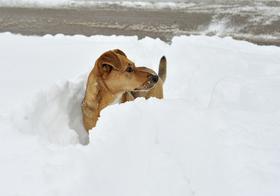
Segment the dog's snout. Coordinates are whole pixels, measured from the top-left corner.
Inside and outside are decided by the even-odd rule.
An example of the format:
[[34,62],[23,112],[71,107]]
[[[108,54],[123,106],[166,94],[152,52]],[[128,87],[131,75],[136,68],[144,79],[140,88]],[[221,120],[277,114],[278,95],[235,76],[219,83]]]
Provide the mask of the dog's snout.
[[158,79],[159,79],[157,75],[151,75],[150,77],[150,81],[154,83],[157,83]]

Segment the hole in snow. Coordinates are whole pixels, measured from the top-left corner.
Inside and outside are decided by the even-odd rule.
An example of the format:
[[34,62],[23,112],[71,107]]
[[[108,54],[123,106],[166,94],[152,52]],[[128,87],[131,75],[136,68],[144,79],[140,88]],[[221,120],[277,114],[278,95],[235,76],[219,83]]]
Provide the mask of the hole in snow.
[[35,97],[33,101],[22,109],[13,114],[13,121],[17,129],[24,133],[38,135],[40,139],[45,140],[51,143],[62,145],[75,144],[79,143],[84,144],[88,144],[89,140],[88,135],[82,125],[81,104],[84,95],[85,87],[84,75],[75,81],[68,81],[62,84],[56,85],[51,88],[47,91],[39,94]]

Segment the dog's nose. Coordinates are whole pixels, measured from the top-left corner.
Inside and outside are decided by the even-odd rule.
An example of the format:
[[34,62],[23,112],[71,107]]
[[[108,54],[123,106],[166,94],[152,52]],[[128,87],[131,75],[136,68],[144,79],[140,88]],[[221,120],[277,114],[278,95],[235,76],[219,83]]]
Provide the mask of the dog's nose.
[[154,83],[157,83],[158,79],[159,79],[157,75],[151,75],[150,77],[150,81]]

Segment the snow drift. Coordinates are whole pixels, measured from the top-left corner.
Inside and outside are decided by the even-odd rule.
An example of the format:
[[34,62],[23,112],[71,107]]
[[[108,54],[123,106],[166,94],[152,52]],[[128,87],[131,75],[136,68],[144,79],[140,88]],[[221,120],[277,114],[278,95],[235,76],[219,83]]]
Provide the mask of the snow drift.
[[[71,37],[62,35],[38,37],[27,37],[6,33],[0,35],[0,63],[1,92],[0,127],[1,195],[160,195],[197,195],[201,196],[218,195],[268,195],[273,196],[279,195],[280,171],[279,119],[280,115],[280,48],[271,46],[261,47],[245,42],[236,41],[229,38],[206,37],[202,36],[175,37],[170,45],[148,38],[138,41],[136,37],[109,37],[99,36],[89,37],[77,36]],[[168,62],[168,74],[165,86],[165,100],[152,99],[148,100],[141,99],[128,103],[110,106],[103,111],[95,129],[90,135],[90,144],[85,146],[78,144],[87,140],[82,130],[79,114],[87,74],[92,67],[96,58],[103,52],[113,48],[122,48],[137,65],[146,66],[156,69],[161,55],[166,55]]]

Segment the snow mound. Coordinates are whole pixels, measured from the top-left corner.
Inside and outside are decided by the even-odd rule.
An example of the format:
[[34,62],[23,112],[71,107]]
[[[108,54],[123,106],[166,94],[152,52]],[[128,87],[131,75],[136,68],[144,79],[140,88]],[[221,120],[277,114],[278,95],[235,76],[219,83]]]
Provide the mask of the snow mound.
[[[139,41],[134,37],[107,37],[101,36],[89,37],[77,36],[73,37],[65,36],[26,37],[0,33],[0,56],[2,60],[0,77],[4,82],[0,83],[1,91],[5,96],[1,97],[0,136],[1,184],[0,195],[57,195],[62,196],[81,195],[161,195],[192,196],[227,195],[232,196],[263,195],[278,196],[280,179],[279,164],[280,146],[279,142],[280,94],[280,47],[261,47],[245,42],[236,41],[229,38],[206,37],[202,36],[175,37],[170,45],[148,38]],[[128,103],[109,106],[103,110],[96,127],[87,139],[81,123],[80,106],[84,93],[87,74],[80,74],[79,70],[88,73],[93,64],[84,60],[98,57],[100,53],[113,48],[122,48],[137,65],[145,65],[157,69],[158,60],[164,53],[168,61],[168,74],[165,86],[165,100],[152,99],[148,100],[140,99]],[[24,102],[23,106],[12,111],[10,107]],[[25,49],[20,51],[13,50],[21,46]],[[80,75],[73,80],[73,73]]]
[[13,123],[16,127],[16,128],[22,132],[40,136],[41,139],[45,139],[49,142],[62,145],[71,144],[76,144],[79,142],[83,144],[88,144],[88,135],[83,127],[82,120],[81,105],[85,90],[86,75],[83,75],[75,81],[68,81],[62,84],[55,85],[46,92],[39,93],[29,105],[26,105],[24,109],[19,110],[13,114]]

